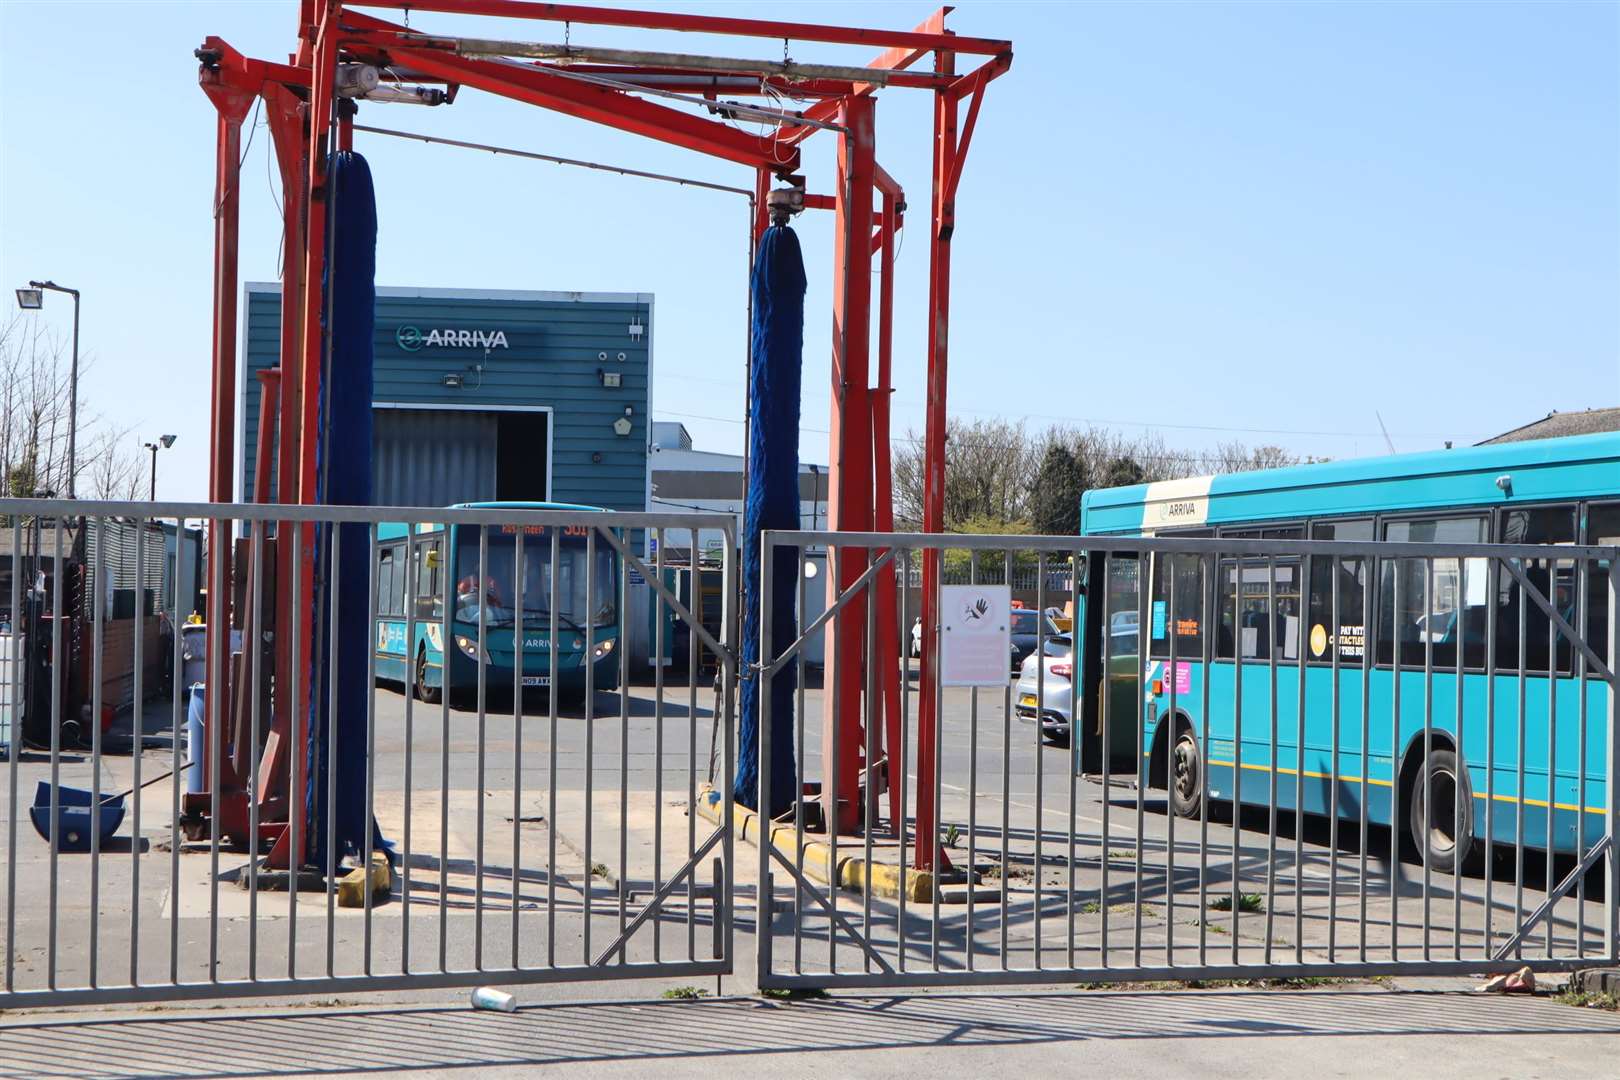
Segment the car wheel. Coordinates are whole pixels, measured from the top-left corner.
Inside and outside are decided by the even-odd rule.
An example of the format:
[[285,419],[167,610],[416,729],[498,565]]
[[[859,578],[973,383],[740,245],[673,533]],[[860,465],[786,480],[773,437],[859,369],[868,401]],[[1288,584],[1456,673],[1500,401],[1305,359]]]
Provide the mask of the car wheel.
[[421,649],[418,653],[415,669],[414,690],[417,699],[430,704],[439,703],[442,688],[432,687],[427,683],[427,661],[425,649]]
[[1456,874],[1459,866],[1465,864],[1473,845],[1473,801],[1467,778],[1459,769],[1456,756],[1451,750],[1436,748],[1428,754],[1429,793],[1432,806],[1425,824],[1425,787],[1421,770],[1414,773],[1407,801],[1409,809],[1409,831],[1428,868],[1444,873]]
[[1178,816],[1190,819],[1199,818],[1202,810],[1202,777],[1201,756],[1195,735],[1190,727],[1183,726],[1177,733],[1170,757],[1170,796],[1173,809]]

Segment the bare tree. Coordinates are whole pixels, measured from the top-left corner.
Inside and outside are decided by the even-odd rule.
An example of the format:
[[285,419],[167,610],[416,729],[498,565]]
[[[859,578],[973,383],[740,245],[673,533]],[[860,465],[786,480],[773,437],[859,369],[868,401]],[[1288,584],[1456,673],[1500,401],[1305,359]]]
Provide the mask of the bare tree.
[[82,452],[87,468],[81,471],[87,481],[88,490],[93,498],[118,501],[134,501],[142,498],[146,491],[143,455],[133,448],[133,438],[129,429],[116,429],[103,425]]
[[[52,333],[37,319],[15,314],[0,327],[0,465],[0,494],[17,497],[65,494],[69,490],[67,450],[70,426],[71,376],[70,354],[60,336]],[[139,494],[139,487],[122,482],[131,452],[115,452],[125,433],[108,428],[104,419],[91,411],[85,394],[78,394],[78,441],[81,451],[75,464],[78,478],[93,477],[92,490]],[[92,363],[82,354],[79,365],[81,382]],[[110,455],[117,466],[104,460]]]

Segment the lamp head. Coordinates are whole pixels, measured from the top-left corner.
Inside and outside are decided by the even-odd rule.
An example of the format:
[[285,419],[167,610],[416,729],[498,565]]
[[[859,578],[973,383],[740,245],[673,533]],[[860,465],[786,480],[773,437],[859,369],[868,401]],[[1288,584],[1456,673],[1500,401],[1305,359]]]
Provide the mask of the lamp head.
[[176,440],[176,436],[172,434],[166,434],[161,436],[159,440],[164,448],[170,448]]
[[17,288],[15,291],[18,304],[21,309],[28,310],[40,310],[43,305],[43,290],[38,288]]

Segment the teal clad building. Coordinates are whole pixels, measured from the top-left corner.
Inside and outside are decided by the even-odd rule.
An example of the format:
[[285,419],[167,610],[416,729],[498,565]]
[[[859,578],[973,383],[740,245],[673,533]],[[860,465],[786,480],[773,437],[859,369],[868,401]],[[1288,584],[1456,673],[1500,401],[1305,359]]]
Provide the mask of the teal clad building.
[[[376,505],[435,506],[481,501],[555,501],[637,512],[647,508],[653,300],[649,294],[378,287],[377,291],[374,375],[373,501]],[[257,373],[278,364],[281,294],[278,282],[245,285],[242,363],[239,370],[238,495],[243,501],[259,501],[254,486],[261,388]],[[276,482],[272,465],[271,501],[275,501]]]

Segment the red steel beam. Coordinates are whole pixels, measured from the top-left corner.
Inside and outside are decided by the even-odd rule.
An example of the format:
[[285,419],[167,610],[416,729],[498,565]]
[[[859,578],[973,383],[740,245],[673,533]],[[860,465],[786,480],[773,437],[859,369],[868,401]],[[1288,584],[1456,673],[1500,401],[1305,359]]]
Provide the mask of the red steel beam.
[[630,94],[576,81],[543,70],[456,57],[427,50],[392,47],[389,54],[412,67],[472,87],[753,167],[765,166],[781,172],[798,168],[797,150],[782,151],[770,140],[749,134],[721,122],[709,121],[637,98]]
[[[994,55],[1010,51],[1011,42],[924,32],[845,27],[819,24],[670,13],[515,0],[364,0],[364,6],[544,21],[726,35],[928,51],[944,48],[967,54]],[[941,18],[948,7],[934,17]]]
[[[870,322],[875,100],[869,96],[853,96],[843,100],[840,117],[837,208],[834,261],[832,399],[829,445],[829,530],[834,531],[869,531],[873,520],[872,442],[869,379]],[[824,819],[841,833],[853,830],[859,822],[859,790],[863,748],[861,712],[864,685],[866,595],[857,594],[833,618],[825,681],[831,696],[830,722],[823,725],[822,742]],[[851,588],[869,564],[869,551],[837,546],[827,588],[829,606]]]

